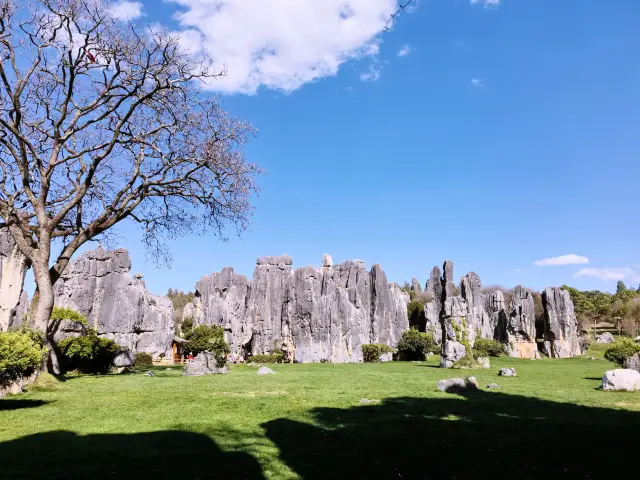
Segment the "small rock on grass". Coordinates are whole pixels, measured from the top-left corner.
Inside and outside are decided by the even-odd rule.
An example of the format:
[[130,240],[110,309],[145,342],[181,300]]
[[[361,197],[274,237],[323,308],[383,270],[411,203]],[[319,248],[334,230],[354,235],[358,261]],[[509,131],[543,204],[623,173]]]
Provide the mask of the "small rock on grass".
[[370,405],[371,404],[380,404],[381,401],[378,399],[373,399],[363,398],[361,399],[360,400],[360,404]]
[[275,374],[276,372],[270,368],[265,366],[263,366],[259,368],[257,372],[258,375],[262,375]]
[[499,374],[497,375],[506,377],[513,376],[513,377],[517,376],[517,374],[515,368],[503,368],[499,370]]
[[440,380],[437,385],[437,390],[448,393],[454,393],[470,391],[478,391],[479,389],[477,381],[475,377],[469,377],[465,379],[461,378],[452,378],[448,379]]
[[148,371],[143,375],[146,376],[150,377],[154,376],[153,372],[152,371]]
[[487,385],[487,389],[500,389],[501,387],[501,385],[495,383],[491,383]]

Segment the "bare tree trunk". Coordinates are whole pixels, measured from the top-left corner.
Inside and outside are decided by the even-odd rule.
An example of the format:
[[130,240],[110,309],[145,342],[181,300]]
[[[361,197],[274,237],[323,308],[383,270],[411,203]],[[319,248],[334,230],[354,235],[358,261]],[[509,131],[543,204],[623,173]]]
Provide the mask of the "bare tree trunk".
[[49,332],[49,322],[54,305],[53,285],[47,264],[36,266],[34,263],[34,270],[35,278],[38,290],[38,303],[35,311],[34,322],[34,327],[44,332],[49,350],[49,357],[47,363],[47,367],[50,372],[56,374],[60,373],[58,354],[53,339],[53,332]]

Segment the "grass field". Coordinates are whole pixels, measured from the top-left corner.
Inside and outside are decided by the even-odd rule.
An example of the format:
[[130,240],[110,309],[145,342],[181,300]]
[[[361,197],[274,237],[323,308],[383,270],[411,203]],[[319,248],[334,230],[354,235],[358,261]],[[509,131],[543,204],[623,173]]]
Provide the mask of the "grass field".
[[[231,366],[231,374],[203,377],[180,377],[181,369],[156,368],[154,378],[140,374],[73,377],[46,387],[32,388],[28,393],[0,401],[0,477],[5,478],[233,478],[593,478],[614,478],[625,471],[636,472],[640,441],[640,393],[611,393],[598,390],[603,372],[613,366],[604,360],[516,360],[507,358],[493,359],[491,370],[472,371],[483,387],[494,381],[502,385],[502,389],[459,395],[440,393],[435,388],[437,380],[464,373],[439,369],[435,357],[431,362],[345,365],[319,364],[275,365],[276,375],[258,376],[251,366]],[[498,378],[498,368],[514,365],[518,378]],[[379,404],[361,405],[363,399],[380,400]]]

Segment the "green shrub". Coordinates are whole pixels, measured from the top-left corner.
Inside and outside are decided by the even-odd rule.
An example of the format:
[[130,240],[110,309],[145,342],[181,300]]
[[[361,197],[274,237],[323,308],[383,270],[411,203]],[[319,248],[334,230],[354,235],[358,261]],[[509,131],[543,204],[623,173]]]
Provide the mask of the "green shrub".
[[640,352],[640,345],[628,338],[626,338],[613,344],[605,351],[604,356],[606,359],[620,366],[623,366],[624,360],[636,353]]
[[229,346],[224,338],[224,328],[221,326],[213,325],[209,326],[205,325],[198,325],[189,331],[184,338],[189,341],[183,347],[183,351],[187,354],[193,354],[194,356],[201,352],[206,351],[211,352],[215,357],[220,367],[226,363],[226,357],[230,352]]
[[182,335],[185,336],[189,334],[193,328],[193,326],[194,322],[192,318],[185,318],[182,322],[180,326],[180,330]]
[[499,341],[495,340],[484,339],[480,338],[475,341],[475,345],[472,349],[474,358],[483,357],[498,357],[504,353],[505,353],[505,345]]
[[64,361],[63,363],[65,370],[77,370],[83,373],[106,373],[115,357],[120,351],[120,347],[112,340],[105,338],[99,337],[94,329],[89,329],[86,335],[75,337],[70,337],[60,341],[57,345],[63,355]]
[[384,354],[390,353],[394,352],[394,349],[384,344],[363,344],[362,347],[363,357],[363,361],[369,363],[375,363],[380,361],[380,357]]
[[284,363],[285,357],[283,353],[277,351],[270,354],[260,354],[252,355],[248,360],[255,363]]
[[438,349],[432,334],[420,332],[414,329],[410,329],[402,333],[401,339],[397,346],[398,356],[399,360],[414,361],[424,360],[427,354],[434,352]]
[[144,367],[148,367],[153,365],[153,358],[151,354],[144,352],[139,352],[135,354],[134,361],[134,366],[138,368]]
[[30,375],[40,368],[42,362],[47,352],[44,337],[39,331],[24,328],[17,330],[12,330],[0,333],[0,384],[5,384],[10,383],[24,376]]
[[461,358],[452,365],[452,368],[464,369],[477,368],[480,366],[477,362],[472,355],[468,354]]

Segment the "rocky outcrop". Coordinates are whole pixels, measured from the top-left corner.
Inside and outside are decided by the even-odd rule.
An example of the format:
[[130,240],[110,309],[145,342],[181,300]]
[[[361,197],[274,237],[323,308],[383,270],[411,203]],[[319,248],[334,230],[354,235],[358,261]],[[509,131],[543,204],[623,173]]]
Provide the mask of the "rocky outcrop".
[[197,283],[194,306],[195,323],[224,325],[231,351],[240,354],[260,354],[282,349],[290,361],[309,362],[354,362],[362,360],[361,344],[382,343],[395,346],[400,338],[401,332],[408,329],[407,308],[409,297],[397,285],[389,283],[381,267],[375,264],[369,272],[362,261],[354,260],[335,265],[326,253],[321,268],[305,267],[294,270],[290,256],[262,257],[258,259],[252,281],[233,273],[232,268],[203,278]]
[[507,319],[506,306],[503,291],[497,290],[485,295],[484,296],[485,309],[489,317],[490,328],[492,332],[490,338],[506,343],[506,337]]
[[545,354],[553,358],[570,358],[582,354],[578,334],[578,324],[573,305],[569,292],[558,287],[544,289],[542,296],[542,300],[545,314],[544,335],[545,340],[544,345]]
[[609,344],[614,343],[615,340],[613,336],[610,332],[605,332],[602,334],[597,336],[596,339],[596,343]]
[[511,357],[532,359],[539,358],[539,354],[536,341],[535,317],[534,310],[534,299],[530,291],[520,285],[515,287],[509,306],[509,312],[506,323],[506,330],[501,336],[506,344],[507,352]]
[[19,250],[9,232],[5,227],[0,230],[0,331],[5,331],[10,327],[19,325],[27,311],[29,302],[28,295],[24,292],[23,288],[26,271],[29,267],[29,262],[25,256]]
[[623,365],[625,369],[629,369],[634,370],[640,373],[640,353],[637,353],[625,359]]
[[418,279],[414,277],[411,282],[411,287],[410,287],[412,292],[420,293],[422,292],[422,288],[420,283]]
[[443,368],[449,368],[468,354],[467,349],[471,347],[468,337],[467,310],[466,302],[459,296],[453,296],[446,299],[444,303],[441,319],[443,331],[443,340],[441,352],[440,365]]
[[100,247],[93,251],[86,252],[70,263],[54,286],[55,306],[71,308],[86,316],[90,327],[95,328],[99,335],[109,338],[132,351],[149,353],[155,357],[161,357],[170,355],[174,327],[172,302],[166,297],[154,296],[147,291],[141,274],[131,275],[131,260],[126,249],[107,251]]
[[474,272],[470,272],[461,279],[460,286],[460,294],[465,301],[467,306],[467,321],[470,326],[469,334],[470,334],[469,340],[473,345],[475,338],[494,339],[494,332],[491,323],[491,319],[485,307],[485,296],[482,292],[482,284],[478,275]]
[[440,268],[436,266],[431,270],[429,279],[426,286],[426,291],[432,295],[433,300],[426,304],[424,308],[426,323],[425,331],[432,334],[437,345],[442,344],[442,327],[440,319],[443,302],[443,290],[441,273]]
[[187,364],[182,373],[183,376],[199,376],[217,374],[228,374],[228,367],[224,365],[219,365],[214,355],[209,352],[202,352],[197,354],[195,358]]

